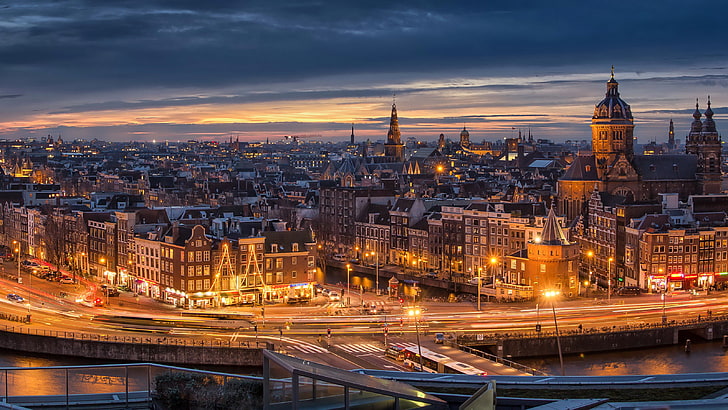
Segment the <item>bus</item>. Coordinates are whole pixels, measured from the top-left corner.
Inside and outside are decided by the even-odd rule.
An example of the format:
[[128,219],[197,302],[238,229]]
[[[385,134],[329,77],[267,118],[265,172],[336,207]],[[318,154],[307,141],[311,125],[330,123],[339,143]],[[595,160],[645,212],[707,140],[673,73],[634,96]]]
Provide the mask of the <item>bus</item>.
[[486,376],[487,372],[464,363],[456,361],[447,356],[430,350],[426,348],[421,348],[422,356],[422,367],[420,367],[420,357],[419,352],[420,348],[414,346],[405,348],[405,352],[404,365],[416,371],[422,371],[430,373],[467,374]]

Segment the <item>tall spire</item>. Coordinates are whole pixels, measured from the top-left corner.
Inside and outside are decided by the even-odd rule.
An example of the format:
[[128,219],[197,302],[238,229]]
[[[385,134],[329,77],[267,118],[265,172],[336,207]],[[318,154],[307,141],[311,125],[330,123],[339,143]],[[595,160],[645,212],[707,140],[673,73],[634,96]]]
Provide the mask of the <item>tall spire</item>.
[[353,145],[355,142],[354,126],[353,122],[351,128],[350,144]]
[[541,243],[548,245],[566,245],[570,243],[563,232],[556,217],[553,205],[552,205],[547,216],[541,236]]
[[396,104],[397,103],[393,102],[392,107],[389,130],[387,136],[387,143],[392,144],[401,144],[401,135],[399,127],[397,112]]
[[696,99],[695,110],[693,114],[693,116],[694,120],[691,125],[691,133],[697,132],[697,133],[701,132],[702,128],[702,123],[700,119],[702,115],[699,110],[699,104],[698,99]]
[[675,147],[675,136],[673,119],[670,119],[669,127],[668,144],[668,145],[670,149],[674,149]]

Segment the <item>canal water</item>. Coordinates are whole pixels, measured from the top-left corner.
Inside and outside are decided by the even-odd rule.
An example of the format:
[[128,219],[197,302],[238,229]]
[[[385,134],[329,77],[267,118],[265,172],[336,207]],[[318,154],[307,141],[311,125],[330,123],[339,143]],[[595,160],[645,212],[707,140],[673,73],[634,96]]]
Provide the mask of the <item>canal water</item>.
[[[564,366],[565,374],[569,376],[579,375],[584,376],[604,376],[654,374],[675,374],[713,372],[728,372],[728,349],[723,348],[722,342],[691,343],[690,353],[686,353],[684,345],[680,345],[625,351],[602,353],[587,353],[579,355],[564,356]],[[519,359],[518,362],[553,375],[560,375],[560,365],[558,356],[544,358],[530,359]]]

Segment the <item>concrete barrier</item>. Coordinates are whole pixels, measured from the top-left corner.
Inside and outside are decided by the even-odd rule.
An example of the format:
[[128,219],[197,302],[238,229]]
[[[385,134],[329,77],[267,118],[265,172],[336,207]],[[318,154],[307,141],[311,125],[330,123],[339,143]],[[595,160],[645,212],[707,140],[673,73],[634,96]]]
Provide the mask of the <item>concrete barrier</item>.
[[0,348],[34,353],[71,356],[109,360],[133,361],[191,365],[218,365],[263,366],[262,349],[272,346],[265,343],[253,344],[249,346],[219,343],[217,345],[208,343],[185,344],[185,340],[169,340],[161,338],[103,338],[99,336],[94,340],[92,335],[85,334],[83,339],[13,332],[0,330]]

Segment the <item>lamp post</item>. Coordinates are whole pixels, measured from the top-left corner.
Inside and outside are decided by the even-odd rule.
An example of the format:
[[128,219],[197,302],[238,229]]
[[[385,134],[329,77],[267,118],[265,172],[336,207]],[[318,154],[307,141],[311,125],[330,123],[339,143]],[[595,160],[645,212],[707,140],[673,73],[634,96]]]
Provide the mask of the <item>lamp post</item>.
[[589,287],[587,287],[586,291],[586,295],[588,298],[588,291],[592,284],[592,273],[591,262],[594,255],[594,251],[590,250],[586,252],[586,255],[588,259],[587,263],[588,267],[588,273]]
[[662,305],[662,323],[665,324],[667,323],[666,310],[666,293],[663,291],[662,295],[661,293]]
[[16,241],[12,241],[15,245],[17,242],[17,247],[13,249],[16,254],[17,264],[17,275],[18,275],[17,279],[18,283],[22,283],[21,272],[20,267],[21,269],[20,245],[21,244]]
[[420,371],[422,372],[424,371],[423,364],[421,345],[419,333],[419,316],[421,313],[420,309],[415,308],[409,309],[408,314],[409,316],[413,316],[415,320],[416,333],[416,337],[418,348],[419,361],[420,367]]
[[492,287],[495,291],[496,273],[496,268],[499,261],[497,257],[491,257],[490,259],[492,275]]
[[350,276],[351,268],[350,264],[348,264],[346,265],[347,271],[347,292],[346,303],[347,307],[350,306],[350,296],[351,298],[350,289]]
[[482,267],[478,267],[477,291],[477,308],[479,312],[481,309],[481,288],[482,282],[481,284],[482,276]]
[[612,283],[613,276],[612,271],[612,266],[614,261],[614,257],[609,257],[607,261],[607,268],[608,290],[608,303],[611,303]]
[[561,293],[558,291],[547,291],[543,293],[545,297],[551,300],[552,311],[553,315],[555,330],[556,340],[560,363],[561,375],[565,377],[565,372],[564,368],[562,351],[560,342],[560,338],[558,328],[556,315],[555,310],[555,304],[554,299]]

